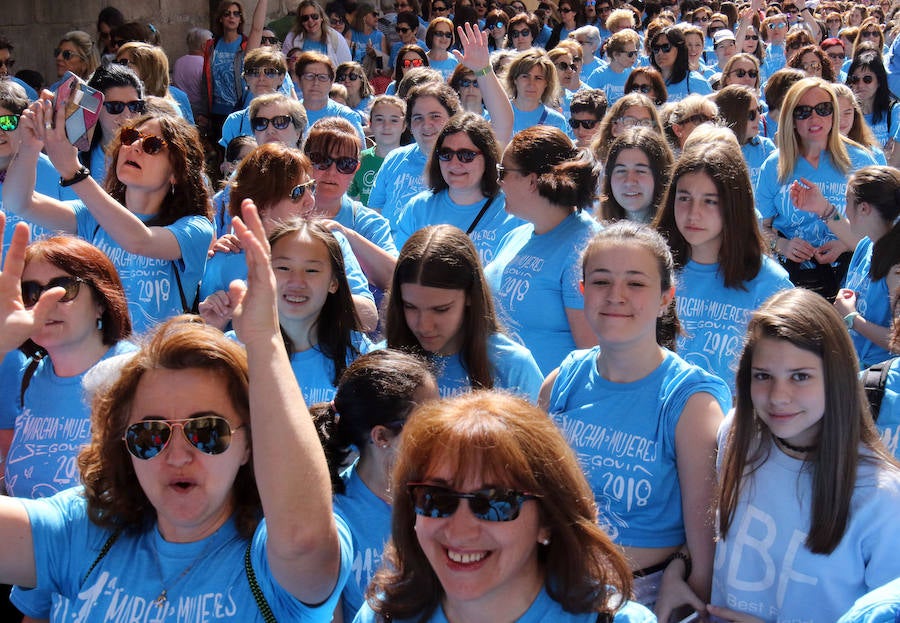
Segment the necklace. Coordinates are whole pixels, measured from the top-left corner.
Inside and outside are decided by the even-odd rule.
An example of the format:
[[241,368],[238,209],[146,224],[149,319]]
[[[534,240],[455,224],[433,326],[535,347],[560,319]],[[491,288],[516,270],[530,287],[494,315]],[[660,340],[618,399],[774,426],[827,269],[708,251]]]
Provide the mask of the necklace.
[[808,453],[814,451],[817,447],[816,445],[808,446],[799,446],[793,445],[783,439],[779,437],[774,438],[782,445],[788,449],[798,453]]
[[[163,574],[162,564],[159,555],[158,549],[154,546],[153,551],[158,573],[163,585],[160,593],[154,601],[157,607],[163,606],[168,600],[168,592],[189,573],[196,563],[205,557],[219,541],[211,537],[203,549],[176,577],[166,580]],[[234,538],[221,545],[223,547],[227,546]]]

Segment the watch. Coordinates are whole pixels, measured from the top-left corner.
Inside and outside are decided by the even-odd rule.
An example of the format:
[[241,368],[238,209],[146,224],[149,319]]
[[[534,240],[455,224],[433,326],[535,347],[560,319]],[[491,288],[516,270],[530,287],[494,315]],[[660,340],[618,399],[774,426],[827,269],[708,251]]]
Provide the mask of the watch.
[[844,316],[843,321],[845,325],[848,330],[852,330],[855,319],[860,316],[860,312],[854,311]]
[[80,169],[68,179],[60,177],[59,182],[59,187],[68,187],[73,185],[82,181],[91,175],[91,171],[86,166],[82,165]]

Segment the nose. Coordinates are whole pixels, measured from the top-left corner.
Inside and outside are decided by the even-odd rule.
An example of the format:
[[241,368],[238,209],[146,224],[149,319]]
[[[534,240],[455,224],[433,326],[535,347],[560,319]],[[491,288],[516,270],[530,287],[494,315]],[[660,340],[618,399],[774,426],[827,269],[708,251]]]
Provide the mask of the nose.
[[463,545],[475,541],[481,529],[480,520],[473,515],[469,506],[468,500],[459,500],[459,505],[454,513],[445,520],[444,531],[451,544]]
[[768,400],[770,404],[779,406],[789,404],[791,401],[791,397],[787,381],[773,378],[770,382]]
[[607,290],[607,300],[614,303],[621,302],[625,300],[625,286],[623,282],[619,280],[614,280]]
[[188,463],[193,460],[193,452],[197,450],[187,441],[181,424],[174,424],[172,427],[171,436],[164,450],[165,458],[167,464],[175,466],[180,466]]

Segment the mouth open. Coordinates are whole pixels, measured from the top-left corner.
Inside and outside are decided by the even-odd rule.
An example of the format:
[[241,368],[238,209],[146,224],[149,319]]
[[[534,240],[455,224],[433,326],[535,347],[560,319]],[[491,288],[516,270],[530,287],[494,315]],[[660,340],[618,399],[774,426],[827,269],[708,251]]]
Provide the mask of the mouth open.
[[447,557],[454,566],[461,568],[471,568],[479,566],[492,554],[487,551],[475,552],[459,552],[448,549],[445,549]]

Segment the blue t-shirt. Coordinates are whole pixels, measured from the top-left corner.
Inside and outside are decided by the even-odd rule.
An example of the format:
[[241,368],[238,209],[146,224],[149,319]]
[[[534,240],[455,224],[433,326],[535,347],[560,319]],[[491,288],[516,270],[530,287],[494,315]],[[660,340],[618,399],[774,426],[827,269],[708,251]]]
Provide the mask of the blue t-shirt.
[[514,121],[513,134],[537,125],[546,125],[555,127],[567,133],[569,129],[568,124],[564,116],[560,113],[543,104],[538,105],[533,111],[524,111],[518,108],[514,102],[511,102],[514,116]]
[[[561,605],[550,597],[543,587],[526,612],[516,620],[516,623],[595,623],[598,617],[598,613],[584,613],[576,614],[565,611]],[[628,601],[616,613],[612,621],[618,623],[656,623],[657,619],[650,610],[636,602]],[[375,616],[368,604],[364,604],[352,623],[376,623],[381,620]],[[425,623],[449,623],[443,608],[439,606],[433,615],[427,619]],[[417,616],[407,619],[394,619],[393,623],[418,623],[421,619]]]
[[[766,622],[809,621],[836,621],[862,595],[900,576],[900,531],[896,527],[896,518],[900,512],[900,471],[875,460],[860,460],[846,529],[842,539],[829,555],[813,554],[805,546],[810,520],[812,472],[802,461],[788,456],[776,447],[771,447],[767,458],[742,485],[729,533],[717,541],[711,603],[750,613]],[[720,432],[720,457],[723,453],[722,440],[730,420],[726,420]]]
[[900,459],[900,357],[892,362],[885,385],[884,392],[876,425],[883,442],[888,449],[896,458]]
[[633,68],[628,68],[621,72],[614,71],[611,66],[607,65],[596,70],[587,78],[586,82],[589,87],[595,89],[602,89],[606,94],[609,106],[610,106],[623,96],[625,84]]
[[417,194],[407,204],[397,217],[394,236],[397,245],[402,248],[408,238],[418,230],[429,225],[450,224],[466,232],[485,204],[490,201],[487,211],[483,215],[475,228],[469,235],[478,252],[482,265],[485,266],[493,260],[500,241],[506,234],[525,223],[520,219],[509,215],[505,210],[506,203],[505,195],[501,190],[491,201],[484,197],[472,204],[458,204],[451,199],[447,189],[435,194],[430,189]]
[[[309,405],[332,400],[336,392],[334,362],[316,346],[301,352],[294,352],[290,358],[291,366],[303,394],[305,402]],[[360,333],[353,332],[352,340],[355,350],[348,350],[345,361],[348,365],[353,362],[358,355],[365,354],[372,350],[372,345],[366,336]]]
[[254,136],[250,121],[249,108],[245,108],[227,115],[222,127],[222,135],[218,142],[223,148],[227,148],[230,141],[238,136]]
[[380,30],[375,29],[368,35],[356,30],[352,30],[351,35],[351,42],[355,44],[353,58],[355,62],[362,64],[365,59],[367,50],[367,43],[371,42],[375,51],[380,53],[382,50],[382,42],[384,35]]
[[356,462],[341,474],[346,492],[334,496],[334,512],[346,522],[351,533],[354,556],[349,577],[341,596],[344,621],[351,622],[365,600],[365,591],[371,579],[381,565],[384,546],[390,538],[391,528],[391,506],[372,492],[359,476]]
[[440,72],[445,81],[449,81],[450,78],[454,70],[458,64],[458,60],[451,53],[446,60],[437,60],[429,59],[429,66],[434,69]]
[[[53,166],[50,160],[45,154],[41,153],[38,158],[36,172],[35,190],[39,193],[60,200],[68,200],[73,198],[66,191],[72,192],[72,188],[61,188],[58,183],[60,175]],[[6,214],[6,227],[2,235],[2,256],[4,259],[16,224],[21,221],[29,224],[31,233],[31,240],[43,235],[49,235],[53,232],[34,224],[9,210],[3,210],[2,193],[3,181],[0,181],[0,209]]]
[[389,153],[377,173],[369,198],[368,206],[378,211],[391,222],[393,231],[399,213],[414,195],[426,189],[424,172],[427,161],[427,155],[423,153],[417,144],[413,143],[396,149]]
[[[115,266],[121,279],[128,302],[134,334],[142,334],[167,318],[184,313],[181,297],[175,273],[177,269],[188,310],[195,299],[199,282],[206,265],[207,252],[213,239],[214,229],[210,220],[200,215],[185,216],[164,227],[174,235],[179,245],[182,257],[176,260],[164,260],[131,253],[125,250],[102,228],[84,204],[80,202],[70,202],[76,217],[78,236],[92,243],[107,255]],[[144,222],[151,220],[155,215],[135,214]]]
[[763,255],[761,268],[753,279],[743,283],[744,289],[727,288],[719,269],[719,264],[700,264],[691,260],[678,273],[676,291],[677,314],[683,330],[678,337],[677,352],[687,361],[718,376],[734,390],[737,367],[743,348],[747,325],[752,314],[763,302],[776,292],[793,287],[786,271],[775,260]]
[[615,383],[604,379],[596,369],[600,346],[591,349],[573,351],[562,363],[551,393],[548,412],[574,450],[593,490],[604,529],[617,544],[633,547],[672,547],[685,543],[685,534],[675,440],[676,428],[686,403],[695,394],[706,393],[715,398],[724,412],[731,408],[731,394],[725,382],[666,350],[663,362],[646,377],[632,383]]
[[12,429],[15,425],[15,420],[20,411],[18,399],[21,389],[21,372],[28,359],[22,351],[15,349],[6,354],[0,361],[0,394],[3,398],[0,402],[0,429]]
[[900,132],[900,106],[896,102],[892,101],[889,110],[883,113],[879,121],[875,123],[873,114],[865,114],[864,117],[872,130],[879,144],[883,147]]
[[776,147],[772,140],[764,136],[756,136],[742,146],[742,152],[749,171],[751,184],[755,187],[758,181],[762,165],[769,155],[775,151]]
[[667,102],[676,102],[681,100],[691,94],[707,95],[712,93],[712,89],[706,79],[699,73],[695,71],[690,71],[681,82],[673,83],[666,83],[666,87],[668,94]]
[[485,275],[492,292],[498,315],[511,336],[530,350],[544,375],[555,369],[566,355],[576,348],[566,313],[566,309],[581,310],[584,304],[580,288],[581,275],[580,258],[581,251],[600,226],[593,218],[582,210],[571,214],[552,230],[538,235],[530,223],[516,228],[502,240],[493,260],[485,269]]
[[365,148],[365,135],[362,126],[360,116],[352,109],[329,98],[324,106],[317,110],[306,109],[308,121],[307,132],[312,125],[320,119],[328,117],[339,117],[348,121],[354,128],[360,138],[360,149]]
[[[514,342],[503,333],[494,333],[488,339],[487,349],[495,388],[508,390],[532,401],[536,402],[544,377],[529,350]],[[431,355],[432,370],[436,378],[441,396],[448,397],[466,392],[471,389],[471,381],[458,353],[449,356]]]
[[391,234],[389,222],[382,215],[345,195],[343,195],[338,213],[332,219],[343,226],[356,232],[394,257],[398,256],[398,249]]
[[897,578],[859,598],[850,609],[836,623],[897,623],[900,619],[900,578]]
[[[266,553],[268,536],[265,519],[260,523],[250,542],[239,535],[233,519],[229,519],[212,535],[197,542],[177,543],[164,540],[154,524],[141,531],[124,531],[92,570],[88,572],[111,533],[98,527],[87,518],[86,503],[78,488],[67,490],[50,500],[23,500],[32,528],[38,588],[56,593],[51,619],[55,621],[131,620],[150,621],[179,621],[186,620],[264,622],[245,573],[244,556],[249,543],[251,564],[261,591],[277,620],[316,623],[326,623],[330,621],[342,588],[350,572],[352,549],[349,531],[341,518],[336,518],[341,558],[336,590],[320,604],[313,606],[302,603],[278,584],[272,574]],[[160,577],[177,579],[168,583],[168,600],[159,605],[155,602],[163,586]]]
[[190,102],[187,95],[184,91],[173,85],[170,85],[168,89],[170,95],[177,105],[177,110],[186,121],[193,125],[195,122]]
[[[857,297],[856,310],[869,322],[890,328],[893,316],[891,311],[890,296],[885,278],[872,282],[869,276],[874,242],[866,236],[858,243],[851,260],[843,287],[854,291]],[[861,367],[864,368],[888,359],[891,355],[887,350],[869,340],[852,328],[850,333]]]
[[218,115],[226,115],[232,113],[239,102],[239,95],[236,91],[235,80],[235,57],[239,52],[243,37],[239,37],[232,42],[227,42],[222,39],[216,41],[212,50],[211,59],[211,75],[214,88],[212,89],[213,99],[211,106],[211,113]]

